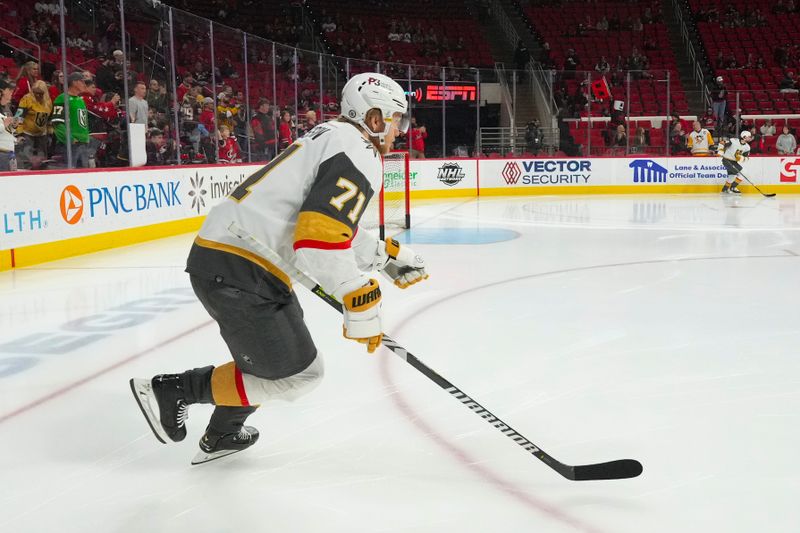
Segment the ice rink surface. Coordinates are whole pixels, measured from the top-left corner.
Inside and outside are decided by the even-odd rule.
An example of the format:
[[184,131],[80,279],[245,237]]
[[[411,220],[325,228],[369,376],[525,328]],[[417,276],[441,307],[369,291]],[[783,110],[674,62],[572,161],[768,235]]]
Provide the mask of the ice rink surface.
[[644,473],[633,481],[567,482],[385,348],[373,356],[341,335],[340,316],[296,285],[308,323],[327,365],[322,386],[297,402],[266,404],[247,421],[261,431],[261,440],[251,450],[201,466],[190,466],[211,407],[193,406],[184,443],[163,445],[156,441],[131,396],[127,380],[230,360],[214,324],[193,296],[183,266],[193,235],[185,235],[0,274],[0,531],[9,533],[394,532],[562,532],[653,533],[799,531],[800,450],[800,197],[783,195],[774,198],[667,195],[487,198],[416,205],[413,229],[400,237],[426,256],[431,280],[403,292],[383,282],[386,331],[418,357],[561,462],[579,464],[634,457],[644,464]]

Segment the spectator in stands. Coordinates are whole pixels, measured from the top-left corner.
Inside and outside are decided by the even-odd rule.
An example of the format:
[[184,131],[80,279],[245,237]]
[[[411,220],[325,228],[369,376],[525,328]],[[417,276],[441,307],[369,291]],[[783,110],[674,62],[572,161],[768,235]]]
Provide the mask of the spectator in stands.
[[233,132],[236,126],[236,121],[241,110],[240,106],[231,102],[231,98],[227,92],[223,92],[218,96],[217,117],[217,123],[218,127],[224,125],[228,127],[231,132]]
[[797,149],[797,142],[795,136],[790,131],[789,126],[783,126],[783,133],[778,138],[776,144],[776,149],[779,155],[793,155]]
[[[87,168],[89,164],[89,139],[88,114],[84,100],[80,95],[86,91],[85,83],[81,72],[71,73],[67,78],[69,92],[60,94],[53,103],[53,111],[51,119],[56,140],[54,154],[58,155],[65,164],[66,162],[66,143],[71,142],[73,165],[77,168]],[[68,96],[69,102],[70,140],[66,139],[65,110],[65,101]]]
[[[16,108],[12,104],[10,97],[4,104],[0,105],[0,112],[7,116],[13,115],[13,110]],[[15,85],[13,81],[11,81],[5,73],[0,73],[0,79],[8,84],[12,91],[12,96],[15,89]]]
[[551,55],[551,48],[549,42],[545,42],[541,48],[539,61],[545,69],[555,69],[556,65]]
[[148,111],[149,107],[145,96],[147,92],[147,87],[144,82],[137,82],[133,90],[134,94],[128,101],[127,112],[130,123],[133,123],[146,125],[148,120]]
[[233,65],[232,61],[227,57],[222,60],[222,64],[217,67],[218,71],[220,77],[226,79],[236,79],[239,77],[238,73]]
[[[566,71],[569,71],[573,73],[578,69],[578,67],[581,63],[574,49],[570,48],[567,52],[564,62],[564,67],[562,68]],[[565,77],[574,78],[574,74],[569,75],[565,75]]]
[[48,158],[48,120],[53,108],[46,83],[41,80],[36,80],[33,85],[30,92],[21,98],[19,105],[17,115],[21,123],[18,128],[17,132],[23,140],[19,155],[20,163],[26,168],[40,168],[42,161]]
[[96,98],[100,98],[103,92],[98,88],[94,82],[95,78],[94,74],[88,70],[82,70],[81,73],[85,82],[92,82],[93,88],[93,94]]
[[598,21],[596,26],[596,30],[599,31],[608,31],[609,29],[609,23],[608,19],[604,16],[602,16]]
[[108,92],[103,95],[101,102],[96,105],[96,113],[106,122],[106,127],[118,125],[121,113],[118,107],[121,100],[120,94],[113,92]]
[[211,77],[210,70],[206,68],[202,61],[199,60],[195,62],[194,69],[192,72],[193,79],[202,84],[210,82]]
[[686,133],[685,132],[681,121],[670,123],[670,154],[675,155],[689,152],[687,145]]
[[792,71],[787,71],[784,76],[784,78],[780,82],[779,87],[781,93],[796,93],[800,92],[798,89],[797,84]]
[[174,141],[165,139],[163,131],[157,128],[152,128],[148,130],[148,141],[146,142],[147,166],[162,166],[167,165],[174,161],[174,148],[173,150]]
[[223,125],[219,127],[219,151],[217,161],[221,163],[242,163],[241,151],[235,137],[231,135],[231,131],[227,126]]
[[712,109],[717,122],[715,130],[719,132],[722,128],[725,119],[727,103],[727,90],[722,76],[717,76],[711,90],[712,105]]
[[645,56],[639,52],[638,48],[633,46],[631,56],[628,57],[627,62],[627,66],[629,70],[633,71],[632,76],[636,79],[640,79],[648,77],[650,76],[646,71],[648,64]]
[[699,119],[703,127],[711,132],[714,132],[717,120],[715,116],[712,108],[707,108],[706,113]]
[[643,153],[647,151],[651,143],[650,140],[650,134],[649,130],[643,127],[638,127],[632,140],[632,153]]
[[685,132],[687,125],[680,116],[677,112],[673,112],[670,116],[670,122],[669,127],[671,131],[676,129],[676,126],[680,125],[682,130]]
[[600,60],[598,62],[595,67],[595,71],[603,75],[607,74],[611,69],[610,65],[607,60],[605,56],[601,56]]
[[84,81],[85,89],[81,96],[84,100],[87,107],[87,110],[91,113],[93,113],[96,102],[97,87],[93,79],[89,79],[84,75],[83,77]]
[[199,121],[209,133],[216,131],[216,123],[213,98],[209,97],[205,97],[203,101],[203,108],[199,117]]
[[773,119],[767,119],[760,129],[760,132],[763,137],[768,137],[776,135],[776,128],[772,120]]
[[39,64],[33,61],[29,61],[22,65],[16,79],[16,88],[11,99],[14,103],[18,103],[24,96],[30,92],[30,88],[39,77]]
[[693,156],[707,156],[711,154],[711,146],[714,145],[714,141],[709,131],[702,127],[701,121],[694,121],[693,126],[693,131],[688,134],[687,138],[687,145]]
[[64,76],[63,72],[59,70],[54,70],[48,90],[50,96],[51,102],[54,101],[57,96],[63,92],[64,80]]
[[194,84],[188,92],[185,92],[183,97],[180,101],[180,112],[182,117],[187,120],[197,120],[202,112],[204,99],[202,96],[202,91],[201,86]]
[[751,148],[750,153],[754,155],[757,154],[761,154],[765,153],[766,149],[766,145],[764,137],[760,133],[754,126],[752,129],[748,129],[751,133],[752,137],[750,142],[748,144]]
[[253,149],[255,157],[253,159],[257,161],[270,160],[276,156],[276,150],[275,127],[270,109],[270,102],[263,98],[259,100],[257,111],[251,120],[250,125],[255,138]]
[[292,122],[292,118],[290,113],[288,110],[284,110],[281,114],[281,120],[279,126],[279,151],[283,151],[295,140],[294,135],[294,128],[295,126]]
[[303,136],[307,133],[317,125],[317,116],[315,110],[308,110],[305,115],[305,123],[301,125],[298,131],[298,138]]
[[187,73],[182,77],[182,82],[176,89],[178,102],[183,102],[185,95],[190,92],[194,83],[194,80],[191,75]]
[[[0,111],[0,121],[3,125],[0,129],[0,171],[8,171],[12,170],[12,159],[15,149],[15,138],[13,132],[18,125],[19,119]],[[0,108],[4,107],[10,104],[14,89],[12,84],[8,81],[4,79],[0,79]]]
[[427,130],[425,125],[418,126],[416,117],[411,116],[411,126],[409,132],[409,141],[411,158],[418,159],[425,159],[425,141],[428,135]]
[[614,129],[612,133],[609,137],[608,145],[613,148],[623,148],[627,146],[627,135],[625,126],[622,124],[618,124]]
[[[123,93],[122,82],[122,70],[117,68],[114,60],[103,56],[98,58],[100,61],[100,66],[97,68],[96,75],[98,85],[106,92],[116,92],[121,94]],[[116,74],[119,72],[119,76]]]
[[121,50],[117,49],[112,52],[111,68],[115,71],[122,71],[125,60],[124,54]]
[[538,120],[534,119],[527,124],[525,132],[525,137],[527,152],[537,156],[543,145],[543,133]]
[[149,110],[150,108],[157,112],[166,113],[167,111],[167,104],[166,85],[162,85],[157,79],[151,79],[149,85],[146,96]]
[[524,71],[529,63],[531,55],[527,47],[522,40],[519,40],[516,48],[514,52],[514,59],[515,65],[517,70]]

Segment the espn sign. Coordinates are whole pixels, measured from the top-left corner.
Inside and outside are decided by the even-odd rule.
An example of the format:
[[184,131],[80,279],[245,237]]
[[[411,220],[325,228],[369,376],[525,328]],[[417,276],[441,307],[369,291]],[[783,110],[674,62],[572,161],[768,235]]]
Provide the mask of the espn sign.
[[417,101],[438,101],[450,101],[473,102],[477,100],[477,87],[474,85],[448,85],[444,86],[440,85],[428,84],[424,86],[424,92],[419,88],[414,91],[414,96]]
[[426,86],[426,99],[429,101],[454,101],[458,99],[465,102],[476,101],[477,90],[475,85],[453,85],[449,86],[431,85]]
[[798,183],[798,175],[800,175],[800,157],[796,157],[794,158],[785,158],[781,159],[780,168],[780,183]]

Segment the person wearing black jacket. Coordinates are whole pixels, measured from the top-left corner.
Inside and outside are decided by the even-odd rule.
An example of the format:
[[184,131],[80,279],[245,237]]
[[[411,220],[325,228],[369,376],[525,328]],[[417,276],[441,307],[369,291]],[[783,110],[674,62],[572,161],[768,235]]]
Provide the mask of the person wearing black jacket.
[[520,40],[515,50],[514,55],[514,60],[517,70],[523,71],[526,69],[527,65],[530,60],[530,53],[528,49],[522,40]]
[[717,121],[717,131],[721,131],[721,128],[725,120],[727,101],[727,90],[722,76],[717,76],[711,91],[712,105],[712,109]]
[[272,160],[276,155],[276,144],[274,119],[270,110],[270,102],[263,98],[259,100],[257,110],[250,122],[255,138],[253,160]]
[[525,138],[527,150],[530,154],[537,155],[542,148],[543,142],[543,134],[541,129],[539,126],[539,121],[534,119],[527,124],[525,132]]

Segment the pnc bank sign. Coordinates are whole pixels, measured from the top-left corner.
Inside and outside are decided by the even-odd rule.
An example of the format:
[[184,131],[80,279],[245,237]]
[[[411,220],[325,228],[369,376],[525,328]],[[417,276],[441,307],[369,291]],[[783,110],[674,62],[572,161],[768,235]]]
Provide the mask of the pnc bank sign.
[[101,216],[123,215],[156,209],[160,209],[182,205],[179,195],[180,181],[166,181],[146,184],[127,184],[111,187],[88,187],[82,190],[73,185],[68,185],[62,190],[59,201],[60,212],[63,220],[68,224],[73,225],[88,217],[93,218]]

